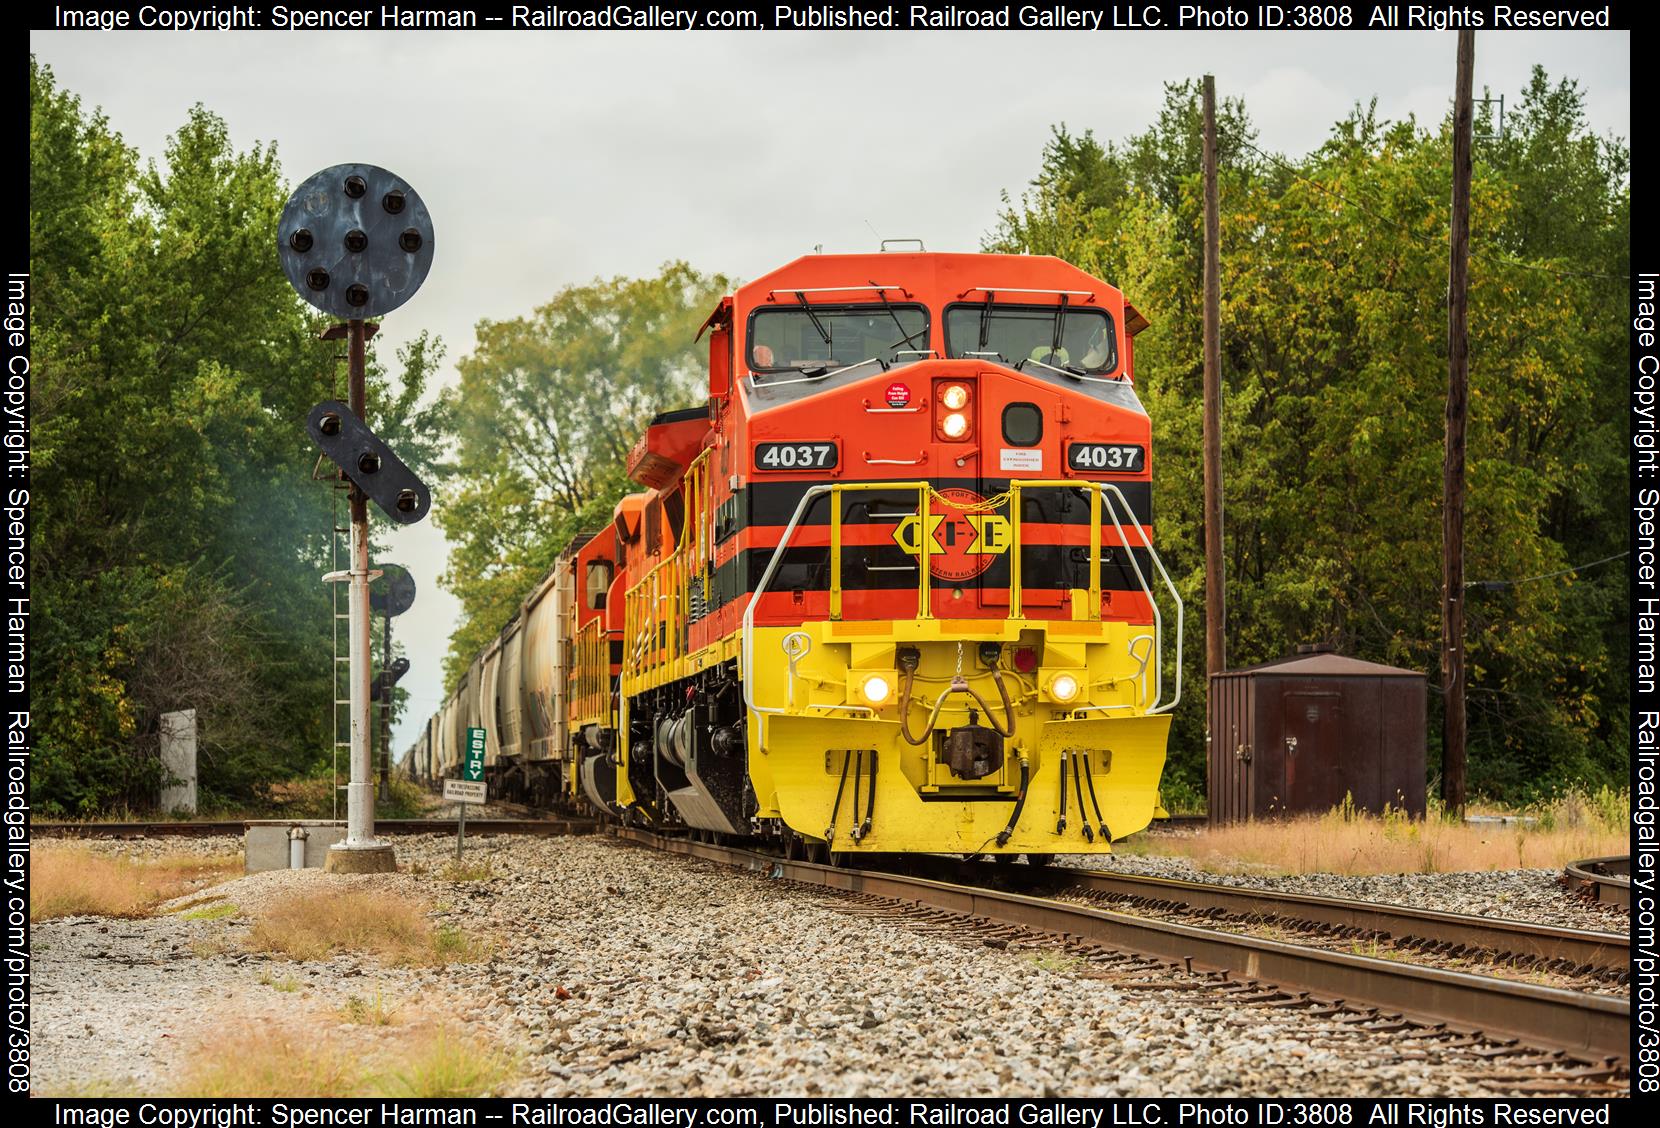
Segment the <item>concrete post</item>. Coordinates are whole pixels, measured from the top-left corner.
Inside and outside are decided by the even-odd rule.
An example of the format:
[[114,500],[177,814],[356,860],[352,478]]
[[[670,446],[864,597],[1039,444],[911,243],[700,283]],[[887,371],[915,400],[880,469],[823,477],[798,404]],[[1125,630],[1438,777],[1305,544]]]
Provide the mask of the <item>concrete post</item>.
[[197,734],[195,709],[162,714],[160,721],[160,759],[164,769],[172,781],[163,785],[160,794],[160,808],[166,814],[183,813],[194,815],[198,810],[197,787]]

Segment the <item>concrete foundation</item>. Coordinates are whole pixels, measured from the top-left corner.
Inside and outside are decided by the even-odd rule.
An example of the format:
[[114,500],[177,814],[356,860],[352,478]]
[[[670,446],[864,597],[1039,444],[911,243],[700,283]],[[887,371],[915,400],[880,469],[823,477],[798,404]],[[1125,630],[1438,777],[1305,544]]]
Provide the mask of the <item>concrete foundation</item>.
[[304,842],[304,868],[324,868],[331,846],[344,840],[346,832],[344,822],[324,820],[262,820],[245,823],[245,868],[247,873],[291,868],[291,840],[293,828],[302,828],[307,833]]
[[329,848],[324,866],[325,871],[331,873],[384,873],[397,872],[398,868],[392,845],[384,844],[366,848],[345,849],[343,843]]

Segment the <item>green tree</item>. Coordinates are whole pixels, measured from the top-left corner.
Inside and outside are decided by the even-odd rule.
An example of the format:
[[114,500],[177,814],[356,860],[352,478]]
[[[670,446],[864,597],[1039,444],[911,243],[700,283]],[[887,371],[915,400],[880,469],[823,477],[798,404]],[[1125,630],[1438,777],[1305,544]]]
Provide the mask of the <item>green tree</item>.
[[[37,806],[46,811],[87,812],[121,803],[146,804],[159,777],[155,740],[160,714],[185,707],[198,710],[201,784],[208,797],[243,798],[320,760],[332,691],[326,572],[332,519],[328,487],[310,484],[317,455],[303,430],[306,413],[336,382],[334,347],[316,339],[321,325],[291,290],[278,267],[274,231],[288,192],[272,147],[236,151],[224,121],[198,105],[168,142],[163,161],[144,164],[98,113],[58,86],[49,68],[31,59],[31,329],[35,346],[30,402],[35,473],[32,555]],[[428,436],[416,459],[432,451],[433,412],[418,410],[419,382],[393,397],[377,368],[372,403],[395,430]],[[431,344],[422,339],[405,359],[405,376],[429,372]]]
[[475,352],[458,363],[462,379],[443,404],[459,441],[456,465],[437,519],[454,545],[443,581],[459,598],[464,614],[445,663],[450,685],[515,611],[519,602],[575,534],[604,528],[618,499],[634,488],[623,475],[625,458],[653,413],[703,399],[703,351],[693,340],[704,317],[731,285],[723,275],[702,275],[683,262],[670,262],[656,278],[600,280],[566,288],[528,317],[479,323]]
[[[1259,152],[1243,107],[1230,102],[1221,117],[1223,421],[1230,665],[1238,667],[1281,655],[1300,641],[1331,641],[1350,654],[1424,670],[1438,684],[1441,434],[1445,379],[1445,291],[1450,132],[1378,120],[1373,107],[1356,107],[1319,150],[1295,160]],[[1630,161],[1622,145],[1587,135],[1579,89],[1536,72],[1502,140],[1478,144],[1473,206],[1468,576],[1528,581],[1470,595],[1467,644],[1471,673],[1472,781],[1492,792],[1521,797],[1573,781],[1623,777],[1624,628],[1616,598],[1618,571],[1534,581],[1529,578],[1619,551],[1624,539],[1617,506],[1624,470],[1618,401],[1623,389]],[[987,245],[1060,254],[1116,282],[1153,323],[1137,340],[1138,384],[1155,426],[1155,503],[1161,549],[1189,603],[1189,654],[1202,653],[1203,594],[1200,450],[1200,202],[1195,85],[1171,85],[1158,123],[1141,135],[1107,146],[1057,130],[1033,189],[1005,211]],[[1203,685],[1178,714],[1170,777],[1178,795],[1203,788]],[[1432,706],[1431,764],[1436,764],[1440,707]]]

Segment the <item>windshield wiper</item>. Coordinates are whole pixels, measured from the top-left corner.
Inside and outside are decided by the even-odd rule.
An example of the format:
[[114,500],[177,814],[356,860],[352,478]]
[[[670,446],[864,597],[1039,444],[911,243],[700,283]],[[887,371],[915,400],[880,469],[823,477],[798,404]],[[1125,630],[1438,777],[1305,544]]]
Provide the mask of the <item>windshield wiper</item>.
[[831,345],[831,335],[816,315],[802,292],[797,291],[796,296],[802,309],[807,315],[823,341],[827,346]]
[[1052,336],[1051,355],[1056,355],[1060,353],[1064,324],[1064,319],[1066,315],[1069,295],[1061,293]]
[[992,307],[995,296],[993,291],[986,291],[987,299],[985,304],[982,308],[979,329],[979,335],[977,347],[980,350],[985,350],[988,342],[989,334],[989,325]]
[[1059,367],[1028,357],[1014,365],[1015,371],[1022,371],[1027,363],[1034,364],[1077,380],[1088,379],[1081,370],[1075,369],[1070,365]]
[[884,289],[872,281],[871,285],[875,289],[884,308],[902,335],[902,339],[889,348],[897,348],[901,345],[910,346],[925,330],[926,326],[913,333],[907,333],[892,304],[886,299]]

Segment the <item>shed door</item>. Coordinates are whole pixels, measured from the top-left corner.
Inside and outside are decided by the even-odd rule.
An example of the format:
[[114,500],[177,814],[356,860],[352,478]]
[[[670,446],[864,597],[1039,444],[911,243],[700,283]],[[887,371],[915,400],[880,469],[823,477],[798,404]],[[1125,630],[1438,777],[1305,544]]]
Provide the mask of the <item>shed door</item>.
[[1342,773],[1340,699],[1336,693],[1286,692],[1282,697],[1282,732],[1285,773],[1285,794],[1289,811],[1296,812],[1323,810],[1341,801],[1346,788]]

